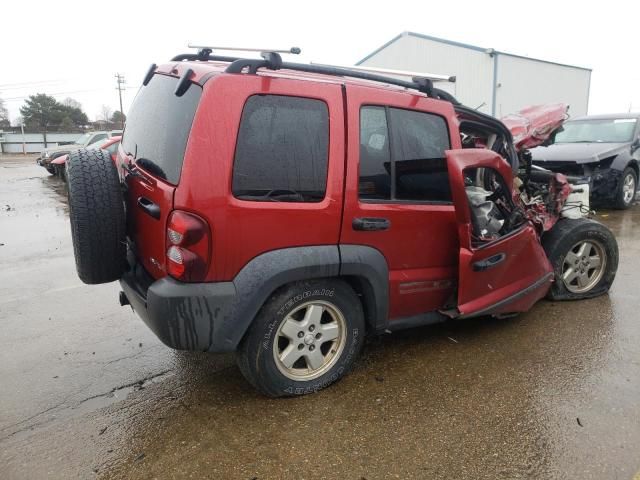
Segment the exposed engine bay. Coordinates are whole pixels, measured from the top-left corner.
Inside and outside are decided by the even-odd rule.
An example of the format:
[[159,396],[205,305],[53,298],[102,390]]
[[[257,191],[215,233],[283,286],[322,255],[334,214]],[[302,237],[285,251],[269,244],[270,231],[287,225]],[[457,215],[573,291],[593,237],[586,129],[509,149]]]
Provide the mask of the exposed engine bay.
[[492,150],[507,160],[511,164],[514,174],[512,186],[506,186],[501,176],[489,169],[465,169],[466,191],[473,215],[475,239],[479,243],[494,240],[510,232],[529,220],[536,226],[540,235],[551,229],[560,217],[579,218],[589,213],[589,187],[582,178],[572,178],[532,165],[529,149],[542,144],[550,139],[568,117],[566,104],[556,104],[524,109],[519,113],[507,116],[501,121],[466,107],[456,107],[463,148],[484,148]]

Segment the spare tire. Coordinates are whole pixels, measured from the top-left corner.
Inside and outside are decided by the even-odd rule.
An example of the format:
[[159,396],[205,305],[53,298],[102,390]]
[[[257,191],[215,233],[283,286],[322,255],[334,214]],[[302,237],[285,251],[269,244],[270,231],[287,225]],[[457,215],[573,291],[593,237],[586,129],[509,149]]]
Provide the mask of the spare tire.
[[615,277],[618,267],[619,253],[616,238],[607,227],[596,221],[584,218],[578,219],[562,219],[555,224],[553,228],[542,236],[542,244],[549,260],[554,268],[555,280],[546,297],[552,300],[566,300],[591,298],[608,292]]
[[125,212],[122,193],[117,170],[108,152],[101,150],[78,150],[70,153],[66,168],[69,203],[69,213],[76,266],[79,277],[84,283],[91,284],[107,283],[119,279],[125,271],[126,258]]

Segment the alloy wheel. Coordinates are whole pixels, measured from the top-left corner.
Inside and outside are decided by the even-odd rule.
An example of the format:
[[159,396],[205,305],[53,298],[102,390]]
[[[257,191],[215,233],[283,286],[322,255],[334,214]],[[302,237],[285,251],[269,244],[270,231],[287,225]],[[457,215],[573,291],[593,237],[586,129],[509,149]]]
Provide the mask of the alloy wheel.
[[588,291],[598,284],[604,273],[606,266],[606,254],[604,249],[598,241],[592,240],[585,240],[577,243],[572,247],[564,258],[562,270],[562,280],[567,290],[573,293],[583,293]]
[[280,372],[288,378],[299,381],[309,381],[322,375],[332,368],[341,356],[346,342],[346,322],[343,314],[336,306],[328,302],[316,300],[302,304],[285,317],[278,328],[273,345],[273,353],[275,362]]
[[630,204],[634,197],[635,193],[635,179],[632,173],[628,173],[623,180],[622,190],[623,196],[623,200],[626,205]]

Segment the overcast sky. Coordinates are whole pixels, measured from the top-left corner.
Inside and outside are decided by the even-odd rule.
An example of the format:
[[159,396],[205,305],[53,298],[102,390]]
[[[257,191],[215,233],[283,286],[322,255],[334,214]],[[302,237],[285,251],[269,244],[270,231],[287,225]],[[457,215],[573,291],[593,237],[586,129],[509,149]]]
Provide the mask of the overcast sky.
[[211,1],[153,2],[112,0],[104,2],[58,0],[41,2],[20,0],[4,2],[0,8],[0,97],[5,100],[13,120],[27,95],[46,92],[61,100],[69,96],[79,101],[92,120],[99,115],[103,104],[119,110],[114,76],[118,71],[127,78],[123,107],[126,112],[150,63],[166,62],[175,54],[187,51],[187,42],[208,44],[275,48],[300,46],[304,54],[295,60],[351,65],[404,30],[412,31],[517,54],[593,68],[589,113],[640,111],[640,51],[638,37],[640,29],[640,1],[570,2],[540,0],[507,2],[452,0],[438,2],[422,1],[291,1],[231,2]]

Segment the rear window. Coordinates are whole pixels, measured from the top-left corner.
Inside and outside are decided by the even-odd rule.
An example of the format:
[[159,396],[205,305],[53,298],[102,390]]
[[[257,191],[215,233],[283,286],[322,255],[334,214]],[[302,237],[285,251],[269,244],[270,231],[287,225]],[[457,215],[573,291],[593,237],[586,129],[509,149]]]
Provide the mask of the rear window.
[[186,145],[197,106],[202,93],[202,88],[193,83],[181,98],[173,94],[179,79],[156,74],[147,85],[142,87],[135,99],[128,116],[122,143],[125,152],[135,156],[135,161],[143,168],[153,174],[174,184],[178,183],[183,162]]
[[248,99],[244,107],[237,142],[233,175],[233,195],[240,199],[257,201],[304,202],[320,202],[325,196],[327,176],[329,133],[329,118],[327,105],[321,100],[296,97],[268,95],[254,95]]

